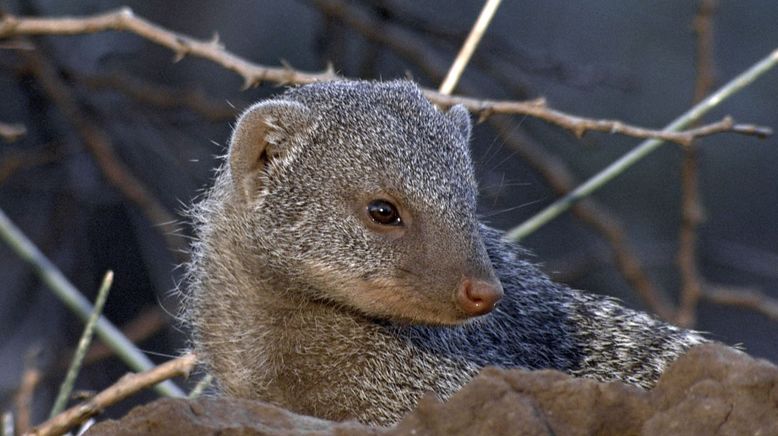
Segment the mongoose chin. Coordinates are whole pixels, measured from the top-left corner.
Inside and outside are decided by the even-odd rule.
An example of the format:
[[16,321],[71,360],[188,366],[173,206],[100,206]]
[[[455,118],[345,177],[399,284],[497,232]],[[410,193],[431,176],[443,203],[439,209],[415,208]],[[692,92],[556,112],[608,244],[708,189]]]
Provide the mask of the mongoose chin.
[[370,424],[391,425],[412,409],[426,391],[447,399],[485,366],[560,370],[578,376],[621,381],[645,388],[652,386],[669,363],[704,338],[694,332],[683,330],[622,306],[608,297],[580,292],[550,281],[536,266],[524,260],[524,250],[502,239],[502,233],[479,222],[476,213],[477,187],[468,146],[472,122],[465,108],[457,105],[443,112],[431,105],[413,82],[335,81],[301,86],[250,107],[237,121],[227,154],[211,188],[191,210],[196,235],[187,269],[184,318],[191,327],[194,348],[224,395],[265,400],[297,412],[334,420],[355,419]]

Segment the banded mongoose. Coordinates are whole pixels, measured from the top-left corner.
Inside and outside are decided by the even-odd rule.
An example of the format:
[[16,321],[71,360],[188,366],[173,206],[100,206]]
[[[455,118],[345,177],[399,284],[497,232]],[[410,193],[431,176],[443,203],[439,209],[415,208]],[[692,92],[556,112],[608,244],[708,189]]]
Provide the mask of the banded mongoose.
[[335,420],[355,419],[368,424],[389,425],[400,419],[429,390],[444,400],[470,380],[483,366],[549,368],[601,380],[618,380],[645,388],[651,387],[668,364],[694,344],[706,341],[700,336],[623,307],[610,298],[581,292],[553,282],[525,259],[521,248],[502,239],[504,234],[479,222],[476,211],[477,188],[468,145],[472,125],[466,108],[457,105],[443,113],[428,102],[415,84],[408,82],[333,81],[298,87],[248,108],[236,124],[225,161],[216,174],[214,186],[192,210],[196,234],[186,285],[189,289],[186,319],[192,324],[194,348],[225,395],[264,400],[297,412]]

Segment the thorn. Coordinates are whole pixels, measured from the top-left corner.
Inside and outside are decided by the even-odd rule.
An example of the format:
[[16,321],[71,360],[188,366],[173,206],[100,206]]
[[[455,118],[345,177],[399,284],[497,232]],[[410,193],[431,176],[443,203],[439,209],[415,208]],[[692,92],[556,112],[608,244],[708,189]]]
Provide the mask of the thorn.
[[261,77],[259,77],[256,75],[252,75],[252,76],[244,78],[244,82],[242,87],[241,90],[244,91],[251,88],[255,88],[261,85],[262,81],[263,81]]
[[579,139],[583,138],[583,137],[587,131],[587,129],[584,125],[578,124],[574,126],[573,131],[574,135]]
[[225,48],[223,44],[221,43],[219,34],[218,32],[214,32],[211,38],[208,42],[208,44],[217,49],[221,50]]
[[478,117],[477,124],[480,124],[488,120],[493,114],[493,109],[490,107],[482,107],[482,108],[478,110]]
[[123,18],[132,18],[134,15],[134,13],[130,7],[124,6],[118,10],[118,15]]
[[328,78],[336,78],[337,76],[333,63],[328,61],[324,72],[324,76]]
[[175,49],[174,63],[178,62],[184,58],[190,49],[186,40],[180,37],[175,38],[177,44],[180,48]]

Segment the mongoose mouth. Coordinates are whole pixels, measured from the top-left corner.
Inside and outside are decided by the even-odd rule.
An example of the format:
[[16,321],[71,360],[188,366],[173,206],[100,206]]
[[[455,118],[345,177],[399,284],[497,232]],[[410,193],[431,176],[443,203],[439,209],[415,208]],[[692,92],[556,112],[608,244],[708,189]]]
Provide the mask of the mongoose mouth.
[[493,282],[468,278],[460,281],[455,290],[434,290],[429,287],[417,283],[409,284],[398,280],[384,279],[373,280],[357,279],[346,282],[341,281],[336,289],[330,289],[329,297],[339,304],[347,306],[371,318],[384,319],[403,324],[450,326],[459,325],[473,318],[491,312],[503,294],[502,285]]
[[404,324],[451,326],[459,325],[477,317],[491,313],[505,293],[499,281],[483,280],[465,276],[459,282],[455,290],[432,290],[428,287],[411,284],[399,283],[395,280],[355,280],[340,289],[349,288],[350,292],[341,294],[338,300],[370,317],[381,318]]

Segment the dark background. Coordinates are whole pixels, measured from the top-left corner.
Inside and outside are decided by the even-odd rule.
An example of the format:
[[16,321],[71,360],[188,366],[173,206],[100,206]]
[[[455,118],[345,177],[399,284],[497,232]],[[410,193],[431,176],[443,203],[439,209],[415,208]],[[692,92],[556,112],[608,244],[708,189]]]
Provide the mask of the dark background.
[[[167,249],[164,229],[109,183],[84,143],[85,139],[36,73],[40,61],[49,66],[90,126],[105,132],[118,157],[179,222],[174,225],[182,236],[191,232],[181,211],[207,186],[236,114],[250,102],[281,91],[276,83],[242,91],[243,79],[203,59],[187,58],[173,64],[173,53],[131,34],[111,32],[84,36],[56,36],[9,41],[0,50],[0,121],[24,123],[29,133],[15,143],[0,142],[0,206],[89,299],[93,299],[103,273],[110,268],[117,274],[104,314],[135,337],[154,360],[161,361],[185,348],[185,336],[166,313],[177,313],[175,288],[185,256]],[[505,1],[456,92],[483,98],[514,99],[545,97],[553,108],[581,116],[616,119],[639,126],[660,128],[692,105],[696,74],[696,37],[691,25],[701,3],[697,1]],[[3,1],[0,6],[14,15],[81,15],[102,12],[127,4],[138,15],[175,31],[207,40],[216,32],[229,50],[256,63],[278,67],[283,62],[303,71],[322,71],[330,62],[341,75],[357,78],[411,77],[423,85],[436,88],[483,5],[480,1],[245,1],[221,2]],[[723,133],[698,141],[700,189],[704,219],[698,230],[698,268],[706,287],[757,290],[778,299],[778,141]],[[590,133],[580,140],[564,130],[527,117],[493,118],[511,132],[508,138],[488,122],[475,126],[472,147],[481,186],[481,212],[492,225],[507,229],[532,216],[559,196],[514,143],[531,144],[564,164],[579,183],[639,143],[636,138]],[[33,403],[38,414],[47,411],[82,327],[22,261],[0,243],[0,409],[8,409],[26,364],[36,366],[45,376]],[[681,147],[668,143],[593,196],[599,205],[619,220],[650,281],[675,305],[682,285],[676,261],[681,213]],[[595,230],[568,213],[524,240],[547,272],[575,287],[616,296],[632,307],[649,310],[616,267],[610,244]],[[721,1],[713,16],[715,86],[719,86],[778,47],[778,3],[769,0]],[[778,362],[778,322],[752,310],[700,301],[695,327],[728,344],[740,343],[749,353]],[[740,121],[778,128],[778,72],[772,71],[713,111],[706,119],[713,122],[728,114]],[[78,380],[79,389],[101,389],[128,370],[113,358],[93,354]],[[194,110],[184,97],[194,92],[206,98],[207,107]],[[141,88],[137,96],[127,90],[128,83]]]

